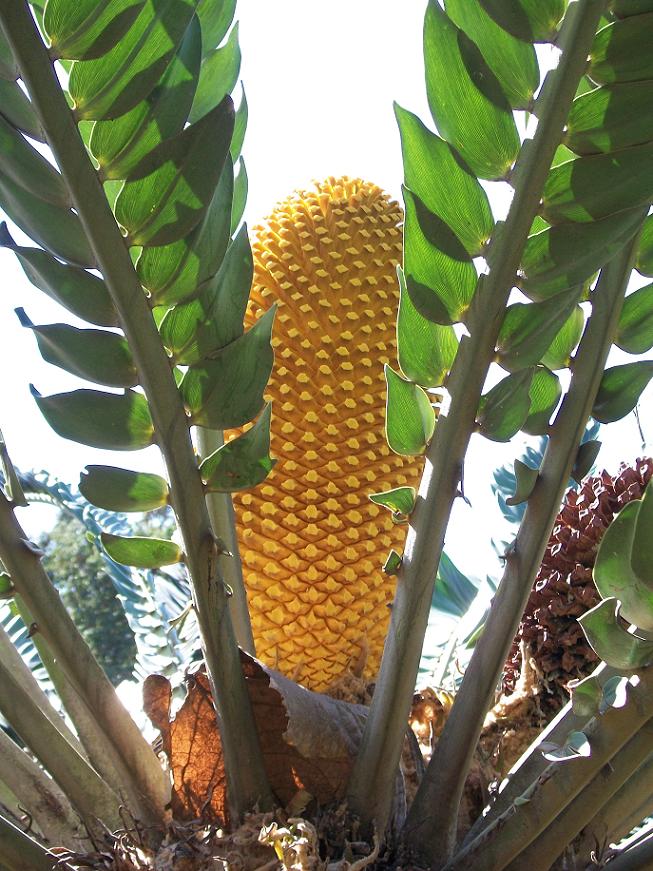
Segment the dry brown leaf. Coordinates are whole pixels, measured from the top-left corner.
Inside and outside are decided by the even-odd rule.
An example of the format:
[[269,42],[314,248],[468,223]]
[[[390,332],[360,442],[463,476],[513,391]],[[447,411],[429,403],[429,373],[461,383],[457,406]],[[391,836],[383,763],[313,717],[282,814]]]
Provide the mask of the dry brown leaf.
[[[243,667],[260,737],[266,769],[274,793],[280,805],[285,808],[300,790],[307,793],[322,806],[342,799],[367,716],[367,708],[338,700],[305,689],[241,652]],[[224,825],[229,824],[223,759],[208,679],[202,666],[187,676],[188,694],[174,719],[170,719],[171,690],[167,679],[159,675],[147,677],[144,688],[144,709],[155,727],[161,731],[163,743],[173,777],[172,811],[176,819],[205,819]],[[403,786],[399,780],[395,803],[395,824],[404,815]]]

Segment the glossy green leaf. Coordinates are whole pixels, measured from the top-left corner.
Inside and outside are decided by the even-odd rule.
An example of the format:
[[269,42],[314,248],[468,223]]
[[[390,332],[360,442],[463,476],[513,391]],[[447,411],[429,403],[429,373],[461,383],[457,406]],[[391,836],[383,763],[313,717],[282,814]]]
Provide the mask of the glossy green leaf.
[[170,245],[144,249],[137,263],[137,272],[141,282],[156,303],[170,305],[180,302],[196,293],[199,286],[212,277],[219,268],[228,245],[230,233],[233,186],[233,168],[230,161],[226,160],[217,186],[204,217],[193,231],[185,238]]
[[32,392],[41,411],[49,424],[60,436],[89,446],[111,450],[138,450],[154,443],[154,429],[147,402],[142,394],[128,390],[120,395],[85,389],[43,397],[32,387]]
[[238,109],[236,110],[234,128],[230,150],[232,162],[236,162],[239,158],[242,150],[248,119],[248,107],[244,87],[241,86],[242,94]]
[[555,39],[557,26],[565,11],[566,0],[480,0],[483,6],[491,17],[503,28],[517,38],[527,42],[549,42]]
[[653,282],[628,295],[624,302],[614,342],[620,349],[632,354],[641,354],[653,347]]
[[645,205],[653,199],[653,143],[646,143],[613,153],[585,156],[562,164],[551,170],[543,191],[543,216],[551,223],[557,223],[564,220],[584,222],[599,219],[623,210]]
[[585,316],[580,306],[575,306],[540,361],[549,369],[553,370],[565,368],[570,365],[572,353],[580,341],[585,325]]
[[441,135],[458,151],[474,173],[483,179],[500,179],[506,176],[519,151],[520,141],[510,107],[495,76],[483,59],[477,47],[446,15],[435,0],[429,0],[424,23],[424,53],[426,72],[427,96],[431,113]]
[[164,566],[178,563],[183,561],[183,554],[180,547],[174,541],[145,537],[126,537],[118,536],[107,533],[101,533],[100,538],[103,546],[110,558],[117,563],[143,569],[155,569]]
[[107,121],[99,121],[94,124],[89,144],[90,150],[99,164],[104,177],[108,179],[119,179],[127,177],[142,159],[163,141],[180,133],[186,121],[193,98],[199,72],[201,57],[201,33],[197,19],[193,18],[180,45],[163,78],[146,99],[118,119]]
[[400,130],[406,187],[423,203],[426,209],[440,218],[458,238],[471,257],[480,255],[493,230],[494,224],[487,194],[477,180],[464,165],[459,156],[449,144],[426,128],[418,117],[395,104],[395,113]]
[[603,690],[598,675],[592,675],[582,680],[573,680],[566,685],[571,692],[571,700],[572,710],[575,715],[589,717],[599,713],[599,706],[603,696]]
[[515,485],[515,490],[514,495],[506,498],[506,504],[510,506],[514,506],[522,503],[528,500],[533,490],[539,475],[539,470],[532,468],[517,458],[514,463]]
[[402,557],[398,552],[393,549],[388,555],[382,567],[383,572],[388,575],[395,575],[399,572],[402,562]]
[[653,630],[653,589],[650,572],[648,582],[636,574],[631,563],[634,553],[634,543],[636,526],[641,506],[641,500],[634,500],[626,505],[613,520],[601,540],[597,554],[592,577],[603,599],[616,598],[621,602],[621,617],[645,630]]
[[653,0],[612,0],[611,7],[614,14],[620,18],[643,14],[649,12],[653,12]]
[[406,288],[403,271],[398,267],[400,290],[400,300],[397,321],[397,342],[399,366],[408,379],[426,388],[438,387],[443,384],[450,370],[458,348],[458,342],[453,327],[433,323],[422,316],[415,307]]
[[233,105],[229,97],[223,103],[195,124],[188,127],[177,136],[163,142],[139,163],[122,189],[115,203],[116,218],[127,231],[129,244],[137,246],[160,246],[176,242],[188,234],[203,217],[211,201],[229,150],[233,125]]
[[639,361],[606,369],[602,379],[592,412],[592,416],[601,423],[609,423],[620,419],[633,410],[639,399],[641,394],[653,376],[653,361]]
[[17,184],[0,169],[0,206],[14,223],[37,243],[60,259],[82,266],[95,266],[95,259],[78,216],[70,210],[53,204],[41,199]]
[[386,364],[385,371],[387,386],[387,398],[385,427],[387,440],[391,449],[400,455],[412,456],[421,454],[432,437],[435,426],[435,414],[428,395],[417,385],[405,380]]
[[[132,109],[150,93],[163,75],[183,36],[194,12],[196,0],[148,0],[128,32],[115,47],[98,59],[73,63],[68,88],[78,118],[94,120],[116,118]],[[149,50],[142,50],[145,44]]]
[[193,123],[197,121],[218,105],[234,88],[238,79],[241,61],[241,56],[238,38],[238,24],[233,29],[228,40],[224,46],[216,49],[204,58],[201,66],[197,88],[190,113],[189,120]]
[[10,575],[5,572],[0,572],[0,600],[13,599],[15,591]]
[[69,210],[72,204],[68,189],[61,175],[50,162],[45,159],[28,141],[0,115],[0,152],[2,156],[2,171],[17,184],[31,192],[34,196]]
[[75,59],[91,59],[100,57],[116,45],[125,35],[143,8],[145,0],[77,0],[73,3],[68,0],[47,0],[44,16],[44,27],[51,43],[51,53],[58,58]]
[[19,85],[13,81],[6,81],[0,77],[0,116],[4,117],[13,127],[21,131],[37,141],[44,142],[45,138],[40,122],[29,99]]
[[634,525],[634,533],[630,555],[630,563],[633,571],[639,580],[645,584],[650,594],[651,611],[653,615],[653,489],[648,485],[640,502]]
[[576,154],[587,154],[616,151],[633,145],[649,142],[653,139],[653,118],[650,112],[650,107],[653,100],[653,80],[610,85],[598,88],[577,98],[574,102],[567,121],[566,143]]
[[255,487],[264,481],[277,461],[269,457],[270,443],[271,404],[268,403],[254,425],[243,434],[226,443],[203,461],[200,467],[200,473],[208,491],[233,492]]
[[400,487],[391,490],[370,495],[369,499],[376,504],[380,505],[390,510],[396,519],[408,517],[413,510],[416,499],[416,490],[412,487]]
[[189,302],[180,304],[169,310],[159,327],[162,340],[176,362],[186,365],[196,363],[203,357],[211,357],[216,351],[237,339],[243,332],[243,321],[253,277],[253,261],[246,227],[244,226],[228,249],[219,271],[214,277],[204,284],[198,296]]
[[558,404],[562,394],[562,389],[558,377],[546,368],[538,367],[534,373],[529,392],[530,406],[527,418],[520,430],[530,435],[542,435],[547,433],[549,426],[549,422]]
[[637,257],[635,267],[642,274],[648,277],[653,277],[653,215],[649,215],[644,222],[639,240]]
[[581,616],[578,619],[589,643],[598,656],[611,667],[622,670],[635,670],[650,665],[653,661],[653,641],[646,641],[631,634],[627,630],[619,621],[619,601],[613,597],[604,600]]
[[248,193],[248,178],[244,161],[242,157],[240,157],[237,164],[237,171],[234,177],[233,188],[233,195],[230,232],[233,235],[239,227],[243,217]]
[[509,306],[506,310],[497,343],[498,363],[509,371],[515,371],[532,366],[540,361],[576,306],[579,294],[573,292],[561,294],[545,301],[526,304],[518,303]]
[[0,27],[0,79],[13,82],[19,77],[20,72],[15,60],[11,49],[2,29]]
[[653,12],[610,23],[598,31],[590,53],[589,77],[594,81],[601,84],[641,81],[653,78],[653,58],[650,47],[653,42]]
[[166,480],[155,474],[133,471],[105,465],[88,465],[80,477],[79,490],[86,499],[94,505],[109,511],[126,512],[145,512],[168,505],[169,489]]
[[599,453],[602,443],[597,440],[590,440],[580,444],[577,454],[571,473],[571,477],[580,485],[583,480],[591,470]]
[[503,379],[488,392],[481,397],[476,419],[479,432],[488,439],[501,442],[508,441],[518,432],[528,417],[531,403],[529,392],[535,369],[529,368],[509,375]]
[[45,361],[75,375],[89,381],[111,387],[131,387],[138,384],[138,376],[128,344],[122,335],[101,330],[81,329],[65,324],[55,324],[36,326],[29,320],[22,309],[17,309],[17,313],[22,325],[33,331],[41,354]]
[[434,322],[446,325],[460,321],[471,301],[476,287],[477,275],[473,264],[466,252],[444,223],[429,211],[414,194],[404,188],[405,215],[404,232],[404,269],[408,291],[414,306],[421,315]]
[[0,246],[10,248],[16,255],[27,277],[35,286],[75,315],[91,323],[101,326],[119,326],[119,320],[107,288],[101,279],[85,270],[61,263],[48,253],[39,249],[17,246],[3,221],[0,225]]
[[273,307],[263,315],[249,331],[219,351],[209,359],[189,368],[181,381],[180,391],[193,422],[198,425],[218,429],[225,429],[241,426],[256,416],[263,406],[263,393],[273,365],[273,352],[270,344],[272,325],[276,309]]
[[197,7],[197,14],[201,22],[202,34],[202,52],[204,56],[209,54],[224,38],[233,20],[236,7],[236,0],[199,0]]
[[642,208],[638,207],[599,220],[580,223],[561,223],[528,237],[522,257],[519,286],[530,298],[538,300],[546,299],[585,281],[593,275],[629,241],[641,226],[643,216]]
[[453,22],[477,44],[486,62],[496,77],[508,101],[513,108],[527,109],[539,84],[539,69],[534,47],[514,37],[496,23],[485,10],[480,0],[445,0],[445,10]]

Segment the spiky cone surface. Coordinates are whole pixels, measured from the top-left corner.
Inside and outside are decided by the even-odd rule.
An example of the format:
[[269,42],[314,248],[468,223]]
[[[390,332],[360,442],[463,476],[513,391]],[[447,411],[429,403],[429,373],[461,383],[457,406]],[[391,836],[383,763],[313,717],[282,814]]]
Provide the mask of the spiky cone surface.
[[380,569],[390,548],[401,550],[406,528],[393,524],[390,512],[370,502],[369,494],[404,485],[417,485],[420,463],[392,454],[384,438],[385,388],[383,364],[396,358],[395,325],[398,295],[395,270],[402,254],[401,209],[378,186],[356,179],[329,179],[311,189],[297,192],[277,207],[263,227],[257,228],[253,251],[255,266],[253,287],[246,319],[249,325],[275,302],[278,306],[273,335],[275,363],[266,394],[273,403],[271,454],[279,460],[263,486],[234,496],[242,558],[258,658],[312,689],[323,692],[361,666],[363,679],[376,676],[387,630],[395,580]]
[[578,491],[570,490],[559,513],[505,669],[504,692],[513,692],[521,667],[520,644],[539,676],[540,703],[544,712],[554,713],[568,701],[567,685],[571,680],[586,677],[595,667],[598,659],[585,638],[577,618],[598,603],[600,597],[591,578],[599,543],[610,522],[626,503],[643,496],[644,489],[653,474],[653,460],[639,458],[632,467],[623,463],[615,477],[604,471],[600,475],[587,477]]

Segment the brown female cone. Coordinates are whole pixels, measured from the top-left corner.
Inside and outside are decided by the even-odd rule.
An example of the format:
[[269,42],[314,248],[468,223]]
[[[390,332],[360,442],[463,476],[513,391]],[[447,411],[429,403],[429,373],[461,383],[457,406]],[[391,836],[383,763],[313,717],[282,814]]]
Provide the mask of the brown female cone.
[[263,486],[234,496],[243,566],[258,657],[312,689],[324,692],[352,669],[371,679],[377,672],[388,625],[395,580],[381,571],[388,550],[401,548],[406,528],[393,524],[390,512],[370,502],[369,494],[418,482],[419,463],[392,454],[384,438],[385,388],[383,365],[396,358],[395,325],[398,295],[395,270],[401,256],[401,208],[376,186],[359,180],[331,178],[309,190],[298,192],[279,205],[258,233],[253,247],[255,275],[247,318],[249,325],[275,302],[279,305],[273,335],[275,363],[265,397],[273,401],[271,453],[278,462]]

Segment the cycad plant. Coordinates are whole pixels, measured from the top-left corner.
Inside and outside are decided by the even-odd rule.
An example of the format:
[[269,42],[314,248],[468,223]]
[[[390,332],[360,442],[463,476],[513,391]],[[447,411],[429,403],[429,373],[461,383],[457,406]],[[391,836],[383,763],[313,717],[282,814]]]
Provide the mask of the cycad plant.
[[[0,709],[30,753],[4,732],[0,782],[38,822],[30,835],[5,816],[0,823],[0,862],[11,871],[54,868],[58,846],[63,867],[218,867],[233,845],[225,833],[254,811],[268,815],[260,837],[286,867],[320,867],[332,859],[357,867],[354,846],[368,841],[371,863],[434,868],[549,868],[583,828],[602,818],[607,837],[649,812],[645,791],[653,707],[649,563],[651,508],[645,495],[616,527],[598,587],[605,600],[583,620],[590,642],[609,666],[589,681],[529,755],[464,843],[457,840],[457,812],[465,777],[570,475],[580,479],[594,459],[593,447],[578,450],[589,415],[606,424],[630,412],[653,373],[651,360],[604,368],[611,346],[639,355],[653,345],[651,284],[623,298],[634,266],[644,275],[653,272],[653,132],[649,115],[653,5],[647,0],[452,0],[427,2],[423,36],[427,94],[437,134],[407,109],[396,107],[405,165],[405,220],[397,331],[398,370],[387,365],[386,435],[395,454],[425,457],[418,490],[401,481],[374,498],[407,528],[404,550],[374,556],[396,584],[390,624],[370,710],[305,690],[256,662],[230,493],[260,485],[272,468],[265,388],[272,366],[273,305],[245,331],[244,322],[253,270],[247,230],[240,224],[247,180],[240,154],[247,110],[229,98],[238,74],[237,33],[229,30],[236,5],[228,0],[9,0],[0,0],[0,205],[38,247],[18,245],[5,227],[1,242],[14,250],[29,280],[94,327],[34,324],[22,313],[45,359],[105,388],[34,397],[50,425],[63,437],[115,451],[158,444],[168,478],[107,466],[90,466],[81,484],[85,497],[104,509],[145,511],[172,504],[183,542],[105,534],[102,545],[116,562],[146,568],[185,563],[206,666],[190,674],[188,697],[172,723],[168,681],[151,675],[146,682],[147,709],[162,738],[167,770],[131,720],[59,600],[13,511],[23,497],[6,452],[0,526],[3,594],[13,597],[68,714],[66,721],[52,708],[9,643],[0,634]],[[505,573],[443,731],[407,815],[399,763],[445,532],[454,500],[465,496],[465,457],[471,436],[506,442],[520,431],[550,436],[539,469],[517,465],[514,501],[527,503],[518,535],[505,554]],[[508,183],[514,195],[505,221],[495,222],[482,181]],[[535,42],[558,47],[558,63],[541,84]],[[625,676],[625,705],[614,706],[614,677]],[[521,142],[515,118],[528,114],[534,132]],[[354,578],[351,588],[364,597],[372,587]],[[47,142],[53,164],[30,141]],[[250,426],[226,443],[223,431]]]

